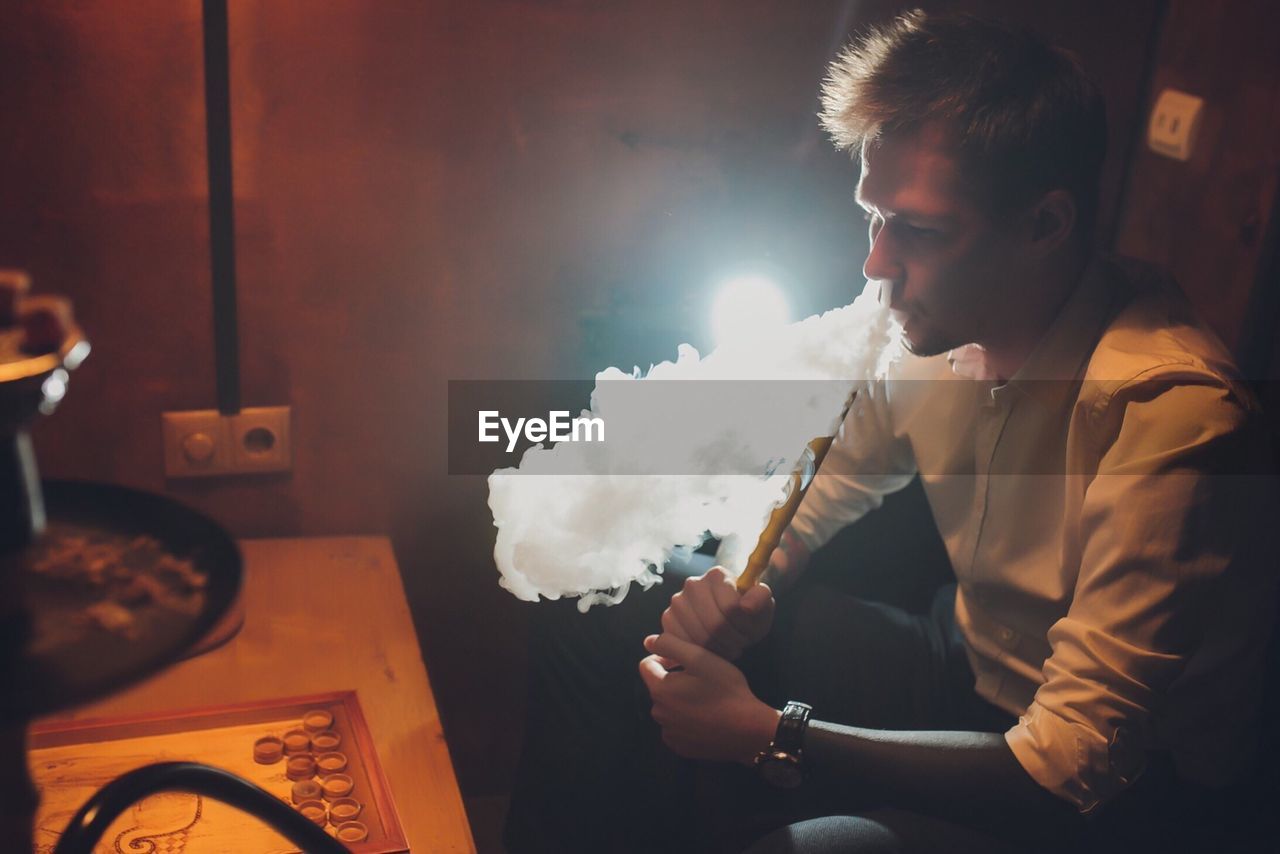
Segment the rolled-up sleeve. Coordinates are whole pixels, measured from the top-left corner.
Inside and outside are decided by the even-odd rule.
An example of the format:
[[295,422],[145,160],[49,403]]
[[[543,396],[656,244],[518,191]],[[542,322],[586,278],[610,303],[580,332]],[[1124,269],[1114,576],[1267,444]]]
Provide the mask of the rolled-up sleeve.
[[1154,741],[1154,720],[1168,691],[1201,644],[1208,621],[1242,562],[1236,556],[1249,531],[1264,478],[1248,476],[1249,465],[1257,466],[1258,437],[1247,402],[1215,376],[1184,366],[1161,366],[1100,397],[1087,419],[1098,472],[1087,484],[1078,521],[1079,571],[1070,608],[1047,632],[1051,653],[1043,667],[1043,680],[1024,716],[1005,734],[1008,745],[1025,770],[1041,785],[1088,813],[1138,778]]

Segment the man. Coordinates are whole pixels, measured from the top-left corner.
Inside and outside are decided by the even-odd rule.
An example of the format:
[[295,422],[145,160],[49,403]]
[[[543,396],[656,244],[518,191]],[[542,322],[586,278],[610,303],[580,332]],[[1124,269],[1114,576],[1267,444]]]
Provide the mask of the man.
[[[971,18],[929,18],[913,12],[870,34],[837,59],[824,88],[823,124],[861,162],[856,198],[868,215],[871,248],[864,269],[903,324],[904,356],[886,382],[865,386],[769,570],[787,619],[774,628],[772,589],[762,585],[740,596],[719,568],[687,582],[662,616],[662,634],[647,637],[640,669],[664,743],[678,756],[758,768],[768,781],[803,785],[781,800],[798,820],[759,841],[758,851],[956,851],[1049,850],[1095,843],[1099,826],[1128,846],[1156,843],[1151,816],[1177,802],[1204,804],[1245,773],[1255,736],[1261,662],[1274,606],[1274,552],[1258,536],[1275,517],[1257,413],[1222,345],[1199,323],[1171,282],[1150,268],[1095,256],[1091,239],[1106,132],[1101,97],[1073,59],[1025,33]],[[812,551],[919,475],[957,579],[925,617],[846,597],[791,592]]]

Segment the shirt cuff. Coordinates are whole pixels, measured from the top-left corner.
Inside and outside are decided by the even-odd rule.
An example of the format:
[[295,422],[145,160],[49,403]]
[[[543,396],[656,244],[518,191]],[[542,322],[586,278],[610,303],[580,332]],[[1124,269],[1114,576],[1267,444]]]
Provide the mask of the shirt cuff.
[[1123,728],[1118,728],[1109,741],[1092,727],[1069,721],[1034,701],[1017,724],[1005,734],[1006,742],[1022,767],[1042,787],[1075,805],[1080,812],[1086,814],[1133,782],[1145,766],[1145,754]]

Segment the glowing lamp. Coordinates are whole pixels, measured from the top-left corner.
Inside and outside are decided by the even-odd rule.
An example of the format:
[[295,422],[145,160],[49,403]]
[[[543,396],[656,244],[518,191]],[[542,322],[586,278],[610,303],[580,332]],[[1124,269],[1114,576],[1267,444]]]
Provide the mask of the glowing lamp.
[[717,347],[729,341],[756,338],[789,322],[789,306],[783,293],[772,281],[760,276],[745,276],[730,280],[723,285],[714,300],[711,315],[712,331]]

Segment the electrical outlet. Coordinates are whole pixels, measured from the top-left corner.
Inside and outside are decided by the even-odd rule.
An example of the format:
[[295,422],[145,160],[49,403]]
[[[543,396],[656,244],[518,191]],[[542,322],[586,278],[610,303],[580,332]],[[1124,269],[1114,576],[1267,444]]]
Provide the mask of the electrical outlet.
[[1173,89],[1163,89],[1151,113],[1148,129],[1148,145],[1154,151],[1180,161],[1189,161],[1193,151],[1205,102],[1199,97]]
[[290,407],[257,407],[243,409],[236,415],[228,416],[235,472],[270,472],[289,471],[291,464]]
[[162,413],[165,468],[167,476],[177,478],[289,471],[291,462],[290,407],[245,408],[235,415],[222,415],[217,409]]

